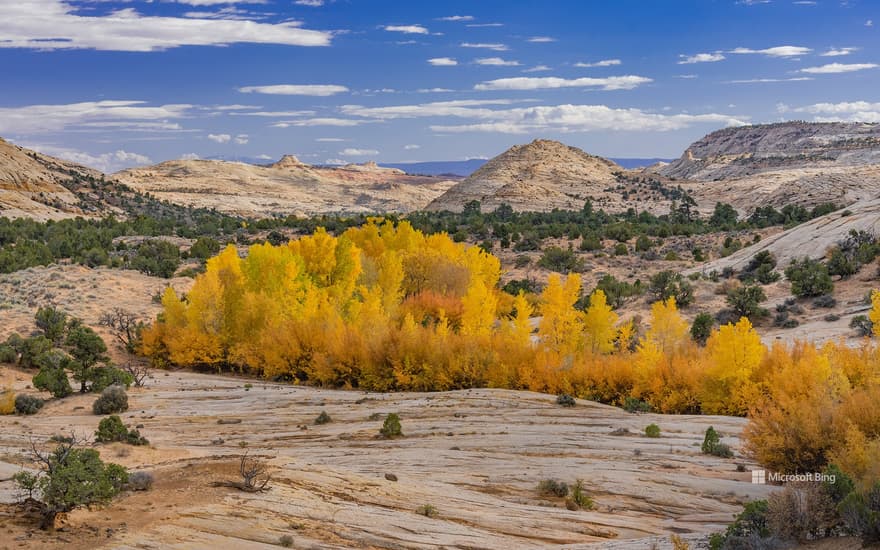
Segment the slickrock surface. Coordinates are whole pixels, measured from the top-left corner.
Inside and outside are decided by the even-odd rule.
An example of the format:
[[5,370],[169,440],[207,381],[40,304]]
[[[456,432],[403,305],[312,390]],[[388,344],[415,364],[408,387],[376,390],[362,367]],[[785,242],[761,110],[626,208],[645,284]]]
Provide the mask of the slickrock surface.
[[[73,513],[66,530],[53,536],[42,533],[13,518],[11,506],[0,507],[0,523],[7,547],[80,548],[270,548],[284,535],[292,536],[295,548],[543,548],[547,547],[648,548],[658,541],[664,548],[673,532],[692,540],[722,528],[747,500],[765,497],[772,487],[750,484],[750,472],[736,472],[736,463],[753,464],[740,456],[739,434],[746,420],[728,417],[640,415],[582,400],[573,408],[558,407],[552,395],[489,389],[434,393],[387,394],[326,390],[193,373],[158,371],[146,388],[130,390],[130,410],[121,417],[130,425],[142,424],[141,433],[151,440],[151,447],[98,446],[104,458],[132,468],[154,471],[157,483],[150,492],[125,494],[106,509]],[[0,467],[22,463],[31,438],[42,441],[57,433],[93,433],[100,418],[90,413],[93,395],[79,395],[48,404],[33,417],[0,417]],[[211,482],[237,479],[238,461],[245,451],[273,466],[271,490],[257,495],[215,486]],[[539,496],[535,486],[548,477],[572,483],[581,478],[596,504],[593,511],[568,511],[560,498]],[[711,424],[737,452],[737,458],[726,460],[701,454],[699,444]],[[377,438],[385,414],[399,412],[405,437],[389,440]],[[30,382],[26,373],[6,371],[21,391]],[[654,439],[640,435],[650,422],[661,426],[662,437]],[[415,513],[424,504],[437,508],[434,519]],[[1,481],[0,499],[12,499],[10,481]],[[315,426],[314,420],[324,410],[334,422]],[[218,424],[220,420],[242,419],[240,423]]]

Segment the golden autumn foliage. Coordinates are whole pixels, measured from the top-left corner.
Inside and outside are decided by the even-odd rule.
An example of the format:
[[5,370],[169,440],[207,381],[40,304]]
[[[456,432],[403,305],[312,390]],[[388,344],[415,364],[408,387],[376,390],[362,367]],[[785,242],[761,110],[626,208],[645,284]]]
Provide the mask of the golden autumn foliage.
[[[806,343],[764,345],[747,318],[718,328],[702,347],[693,343],[673,298],[653,304],[649,329],[640,337],[630,319],[621,323],[601,290],[594,291],[585,310],[576,308],[583,290],[579,275],[552,275],[540,296],[508,296],[497,290],[501,271],[498,259],[476,247],[453,242],[446,234],[425,235],[406,224],[374,221],[334,238],[323,230],[281,246],[253,245],[244,258],[232,245],[210,260],[186,297],[167,289],[162,299],[163,313],[143,334],[143,352],[157,364],[236,369],[268,377],[343,388],[433,391],[475,387],[495,387],[559,393],[620,405],[630,398],[643,400],[657,412],[747,415],[752,419],[744,434],[746,447],[762,464],[780,471],[801,471],[822,466],[831,458],[869,476],[880,439],[880,351],[869,342],[857,349],[836,342],[818,346]],[[872,317],[880,318],[880,294],[874,293]]]
[[5,415],[15,413],[15,393],[10,389],[0,389],[0,415]]

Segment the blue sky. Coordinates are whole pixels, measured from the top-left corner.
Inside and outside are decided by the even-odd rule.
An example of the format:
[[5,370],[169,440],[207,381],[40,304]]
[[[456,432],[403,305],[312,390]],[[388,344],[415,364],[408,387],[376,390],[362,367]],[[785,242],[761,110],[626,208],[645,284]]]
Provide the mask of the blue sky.
[[614,157],[677,157],[690,142],[719,127],[793,119],[880,121],[879,2],[864,0],[516,1],[251,0],[12,0],[0,2],[0,135],[19,144],[107,170],[183,157],[276,158],[289,152],[310,163],[428,161],[494,156],[512,145],[539,137],[557,139],[595,154]]

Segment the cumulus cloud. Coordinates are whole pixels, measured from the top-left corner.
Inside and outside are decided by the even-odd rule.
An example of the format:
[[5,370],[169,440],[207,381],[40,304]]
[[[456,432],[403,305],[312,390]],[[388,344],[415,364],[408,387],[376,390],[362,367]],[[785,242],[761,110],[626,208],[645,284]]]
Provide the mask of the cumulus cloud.
[[620,65],[622,63],[620,59],[606,59],[595,62],[578,62],[574,63],[573,67],[583,68],[604,67]]
[[265,23],[224,18],[216,19],[142,15],[132,8],[121,9],[106,15],[96,16],[79,15],[75,6],[61,0],[20,0],[15,2],[0,2],[0,48],[26,48],[44,50],[69,49],[90,49],[114,51],[159,51],[188,45],[219,46],[237,43],[255,43],[303,46],[328,46],[333,36],[330,32],[303,29],[300,22]]
[[18,145],[52,156],[100,170],[105,173],[112,173],[129,167],[148,165],[152,163],[151,159],[144,155],[123,150],[95,154],[64,147],[60,147],[48,144],[19,143]]
[[618,90],[627,90],[635,88],[640,85],[652,82],[650,78],[632,75],[598,78],[587,77],[572,79],[568,79],[557,77],[521,77],[505,78],[487,81],[476,85],[473,89],[482,91],[493,90],[528,90],[551,89],[577,87],[590,88],[596,88],[607,91]]
[[505,60],[499,57],[492,57],[488,58],[479,58],[474,60],[474,63],[478,65],[491,66],[518,66],[521,64],[517,61],[513,60]]
[[443,21],[473,21],[475,17],[468,15],[456,15],[452,16],[441,17],[436,20]]
[[266,117],[276,118],[283,117],[310,116],[314,115],[316,111],[308,110],[297,110],[295,111],[257,111],[235,112],[228,112],[229,116],[243,116]]
[[232,136],[228,134],[208,134],[207,137],[210,140],[220,144],[224,144],[229,143],[232,138]]
[[469,119],[470,123],[458,125],[432,125],[429,129],[439,132],[493,132],[517,134],[535,132],[580,132],[605,130],[646,131],[664,131],[684,128],[697,124],[741,125],[746,123],[746,118],[717,113],[697,114],[662,114],[650,113],[637,109],[617,109],[601,105],[515,106],[515,101],[504,99],[487,100],[465,100],[379,107],[367,107],[355,105],[342,106],[341,110],[347,115],[373,118],[377,120],[390,120],[404,118],[423,118],[450,117]]
[[295,0],[294,4],[298,5],[312,7],[320,7],[324,5],[324,0]]
[[235,143],[239,145],[244,145],[248,143],[249,141],[249,136],[246,134],[240,134],[235,137]]
[[729,53],[738,54],[760,54],[772,57],[791,57],[804,55],[813,51],[811,48],[786,45],[784,46],[779,46],[763,49],[752,49],[743,47],[739,47],[729,51]]
[[240,93],[254,93],[274,95],[296,95],[325,97],[350,91],[347,87],[339,85],[291,84],[286,84],[282,85],[248,86],[237,88]]
[[794,77],[792,78],[760,78],[752,79],[732,80],[727,82],[735,84],[752,83],[769,83],[786,82],[809,81],[814,79],[810,77]]
[[428,29],[423,26],[419,25],[384,25],[384,30],[392,32],[399,32],[407,34],[429,34]]
[[369,122],[369,121],[353,119],[346,119],[331,117],[318,117],[299,120],[283,121],[272,124],[271,126],[277,128],[300,127],[326,126],[343,127],[348,127],[357,126]]
[[693,55],[680,54],[678,64],[691,64],[709,62],[717,62],[725,59],[725,55],[715,52],[717,53],[700,53]]
[[827,51],[819,55],[825,57],[830,57],[845,56],[850,54],[858,50],[858,48],[850,47],[845,47],[841,48],[831,48]]
[[538,65],[521,71],[524,73],[544,72],[552,70],[550,66],[544,65]]
[[416,144],[408,144],[403,146],[404,150],[413,150],[420,149],[421,146]]
[[194,153],[187,153],[180,156],[180,160],[198,160],[201,158],[198,154]]
[[378,155],[379,151],[371,149],[346,148],[339,152],[340,155],[345,156],[371,156]]
[[440,57],[438,58],[432,58],[427,60],[428,63],[434,66],[454,66],[458,65],[457,59],[446,57]]
[[418,94],[419,93],[444,93],[453,92],[453,89],[445,88],[435,87],[433,88],[423,88],[416,90]]
[[545,43],[556,42],[556,38],[545,36],[535,36],[530,38],[526,41],[533,43]]
[[0,108],[0,135],[43,133],[53,132],[100,123],[114,123],[117,129],[134,128],[156,130],[179,129],[176,125],[167,125],[166,120],[181,118],[188,115],[194,105],[187,104],[170,104],[158,106],[147,106],[146,102],[136,101],[105,100],[94,102],[84,102],[69,104],[39,105],[5,108]]
[[800,70],[800,72],[813,74],[831,74],[852,72],[876,68],[879,66],[873,63],[847,64],[833,63],[824,65],[804,68]]
[[792,108],[783,104],[778,106],[778,110],[782,113],[805,113],[815,115],[813,119],[816,122],[859,122],[880,123],[880,102],[855,101],[851,102],[829,103],[818,103],[802,107]]
[[495,51],[506,51],[510,48],[504,44],[500,43],[478,43],[464,42],[459,45],[462,47],[468,48],[487,49]]

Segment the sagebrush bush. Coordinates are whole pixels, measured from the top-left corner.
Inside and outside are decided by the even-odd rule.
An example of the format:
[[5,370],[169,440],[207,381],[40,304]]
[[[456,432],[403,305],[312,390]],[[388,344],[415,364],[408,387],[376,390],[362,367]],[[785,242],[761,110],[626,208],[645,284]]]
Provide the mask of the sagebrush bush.
[[564,407],[573,407],[577,404],[575,400],[570,394],[561,394],[557,396],[556,403]]
[[583,481],[584,480],[578,479],[572,487],[571,490],[571,496],[567,499],[566,504],[569,509],[578,509],[589,510],[594,507],[594,503],[591,497],[586,492]]
[[133,491],[146,491],[152,488],[154,481],[154,476],[151,472],[143,471],[137,471],[129,473],[127,488]]
[[780,491],[772,493],[768,499],[768,506],[766,515],[768,527],[772,533],[784,539],[796,540],[801,542],[825,536],[826,531],[835,526],[837,516],[834,503],[821,483],[809,482],[789,482]]
[[568,496],[569,490],[567,483],[554,479],[545,479],[538,483],[538,491],[540,495],[549,496],[560,497],[560,498]]
[[326,424],[332,422],[332,418],[326,411],[322,411],[315,420],[315,425],[321,425]]
[[15,399],[15,412],[24,415],[29,415],[36,414],[44,405],[44,400],[38,397],[24,394],[18,394]]
[[659,438],[661,434],[661,431],[658,425],[652,423],[645,428],[645,436],[653,438]]
[[93,412],[98,415],[113,414],[123,412],[128,410],[128,397],[123,387],[114,385],[104,389],[100,397],[93,403]]

